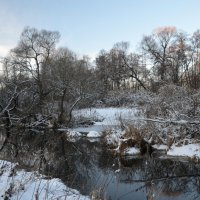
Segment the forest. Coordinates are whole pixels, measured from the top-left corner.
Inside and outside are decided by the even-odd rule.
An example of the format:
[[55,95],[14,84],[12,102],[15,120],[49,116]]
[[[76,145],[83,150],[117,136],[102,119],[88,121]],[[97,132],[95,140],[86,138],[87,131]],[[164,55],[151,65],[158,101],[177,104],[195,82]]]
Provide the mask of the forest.
[[[117,106],[130,105],[135,102],[133,97],[143,93],[146,95],[160,97],[156,99],[156,108],[151,100],[154,110],[150,115],[158,111],[157,116],[172,117],[169,115],[180,115],[180,120],[185,118],[197,121],[199,111],[200,63],[200,30],[195,31],[191,36],[185,32],[179,31],[174,27],[162,27],[154,29],[151,35],[144,35],[139,48],[138,52],[130,52],[128,42],[118,42],[109,50],[100,50],[93,63],[88,56],[80,57],[66,47],[59,48],[56,46],[59,41],[60,36],[59,32],[43,30],[38,30],[34,28],[26,27],[21,34],[18,44],[14,49],[11,49],[9,55],[2,60],[3,66],[3,73],[0,78],[0,116],[1,122],[7,126],[22,126],[26,127],[37,126],[45,126],[45,123],[50,120],[54,127],[58,127],[62,125],[67,127],[72,125],[73,118],[72,114],[73,108],[79,108],[94,107],[100,104],[106,106]],[[180,98],[180,105],[174,107],[170,102],[172,98]],[[164,105],[163,97],[169,102]]]

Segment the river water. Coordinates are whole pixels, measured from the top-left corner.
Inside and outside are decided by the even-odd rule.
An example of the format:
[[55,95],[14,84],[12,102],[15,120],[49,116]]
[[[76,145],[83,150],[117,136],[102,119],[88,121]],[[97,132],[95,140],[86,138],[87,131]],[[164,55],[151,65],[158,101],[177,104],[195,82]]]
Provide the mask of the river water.
[[159,199],[163,200],[176,199],[185,200],[200,199],[200,164],[185,159],[161,158],[156,157],[152,158],[146,155],[142,157],[118,157],[108,150],[103,141],[90,141],[83,138],[76,141],[70,142],[64,132],[42,131],[37,133],[28,131],[24,132],[14,131],[10,132],[9,137],[5,130],[0,130],[0,143],[2,147],[0,153],[0,159],[19,163],[18,169],[24,169],[28,171],[38,171],[46,176],[60,178],[64,184],[71,188],[77,189],[84,195],[98,194],[108,200],[145,200],[150,200]]

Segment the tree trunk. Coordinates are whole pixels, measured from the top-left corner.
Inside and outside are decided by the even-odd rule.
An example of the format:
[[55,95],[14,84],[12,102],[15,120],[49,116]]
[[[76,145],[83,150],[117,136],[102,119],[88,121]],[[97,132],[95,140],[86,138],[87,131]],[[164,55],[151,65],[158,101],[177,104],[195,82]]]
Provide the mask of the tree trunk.
[[61,125],[64,121],[64,101],[67,89],[66,91],[66,87],[63,91],[63,93],[61,99],[60,110],[59,119],[58,120]]
[[69,111],[69,118],[67,124],[68,126],[71,121],[72,117],[72,112],[74,108],[77,104],[82,98],[83,97],[79,97],[74,103],[71,107]]

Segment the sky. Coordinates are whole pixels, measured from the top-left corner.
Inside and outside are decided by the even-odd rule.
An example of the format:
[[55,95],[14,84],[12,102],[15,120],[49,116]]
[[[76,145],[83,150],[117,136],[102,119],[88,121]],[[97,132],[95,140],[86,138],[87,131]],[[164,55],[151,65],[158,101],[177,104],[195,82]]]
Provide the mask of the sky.
[[175,26],[179,30],[183,30],[191,34],[198,29],[200,29],[200,0],[0,0],[0,58],[6,56],[10,50],[16,46],[19,40],[21,33],[26,26],[42,29],[60,31],[61,37],[58,46],[67,47],[80,55],[88,55],[93,58],[102,49],[109,50],[116,42],[125,41],[130,42],[132,51],[136,51],[143,36],[150,34],[155,28],[165,26]]

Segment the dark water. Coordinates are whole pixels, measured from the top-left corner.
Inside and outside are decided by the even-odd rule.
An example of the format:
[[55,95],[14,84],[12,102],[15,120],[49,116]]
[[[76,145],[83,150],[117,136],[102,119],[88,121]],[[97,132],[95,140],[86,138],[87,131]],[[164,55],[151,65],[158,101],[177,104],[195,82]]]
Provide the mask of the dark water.
[[73,130],[79,132],[83,133],[87,133],[91,131],[95,131],[94,130],[98,132],[101,132],[115,128],[118,129],[121,127],[118,125],[90,125],[92,126],[84,127],[85,126],[81,127],[73,128]]
[[30,131],[22,132],[12,130],[9,137],[6,140],[6,131],[0,130],[0,143],[3,147],[0,152],[0,159],[19,163],[19,167],[28,171],[38,170],[42,173],[50,177],[58,177],[69,187],[77,189],[83,194],[88,195],[93,191],[109,200],[134,200],[132,199],[140,200],[147,199],[149,200],[160,199],[164,200],[175,199],[187,200],[200,199],[200,164],[183,159],[155,158],[149,158],[148,156],[119,158],[110,153],[101,141],[91,142],[85,139],[82,139],[75,142],[69,142],[65,133],[52,131],[35,133]]

